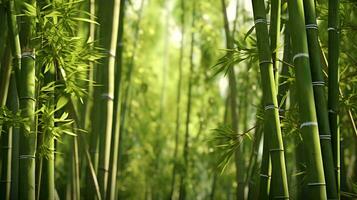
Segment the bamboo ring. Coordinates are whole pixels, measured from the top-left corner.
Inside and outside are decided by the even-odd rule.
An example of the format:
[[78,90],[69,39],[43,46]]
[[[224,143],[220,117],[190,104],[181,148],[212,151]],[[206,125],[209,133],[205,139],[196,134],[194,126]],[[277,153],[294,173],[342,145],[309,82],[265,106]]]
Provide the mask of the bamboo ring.
[[311,126],[317,126],[318,125],[317,122],[313,122],[312,121],[308,122],[305,122],[300,125],[300,129],[304,127]]

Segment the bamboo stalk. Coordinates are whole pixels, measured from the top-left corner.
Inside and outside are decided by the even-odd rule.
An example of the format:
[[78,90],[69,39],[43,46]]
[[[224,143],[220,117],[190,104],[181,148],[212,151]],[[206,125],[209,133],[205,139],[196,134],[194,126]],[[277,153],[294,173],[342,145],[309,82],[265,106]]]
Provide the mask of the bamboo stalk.
[[313,88],[314,93],[317,118],[319,134],[320,134],[320,141],[323,161],[327,195],[327,199],[337,199],[338,197],[336,185],[336,179],[334,169],[334,165],[331,142],[331,136],[328,116],[327,105],[325,97],[324,84],[324,80],[320,56],[320,48],[318,38],[317,24],[315,10],[315,2],[312,0],[304,0],[305,20],[306,26],[310,60],[311,66],[311,72]]
[[[230,65],[228,73],[228,79],[230,95],[231,122],[232,130],[238,134],[239,128],[239,122],[237,106],[237,86],[236,88],[237,83],[235,75],[234,65]],[[243,146],[240,146],[235,152],[235,161],[236,179],[237,183],[236,194],[237,199],[244,199],[244,175],[240,172],[244,171],[244,160],[242,159],[243,151]],[[226,9],[226,5],[225,0],[221,0],[221,4],[223,16],[225,33],[226,37],[226,45],[227,49],[233,49],[234,45],[233,43],[235,31],[236,31],[236,27],[233,28],[233,32],[230,31],[228,19]],[[232,59],[232,52],[228,52],[227,55],[228,59]],[[237,1],[236,13],[238,11],[238,7],[239,1]]]
[[[40,187],[39,199],[55,199],[55,168],[54,164],[55,154],[54,137],[50,131],[44,130],[43,134],[42,132],[43,139],[49,138],[43,141],[50,153],[44,157],[40,158],[42,163],[41,172]],[[57,66],[56,61],[53,66],[49,70],[48,72],[44,74],[44,82],[45,86],[55,81],[55,67]],[[55,108],[55,90],[53,89],[49,95],[49,97],[44,104],[46,104],[50,110],[54,112]]]
[[99,145],[100,150],[99,165],[98,177],[103,197],[104,199],[106,194],[108,184],[109,172],[110,155],[111,147],[114,105],[113,101],[114,99],[114,88],[115,60],[117,44],[118,29],[120,0],[114,0],[104,4],[98,3],[99,7],[98,6],[99,21],[101,25],[100,30],[99,41],[101,46],[108,51],[108,56],[103,59],[103,71],[102,82],[99,84],[103,84],[101,96],[102,100],[100,102],[106,107],[103,107],[103,117],[101,120],[101,124],[102,129],[97,131],[102,134],[101,139]]
[[[123,145],[122,145],[124,140],[125,130],[126,121],[130,104],[130,96],[132,84],[132,77],[134,72],[135,66],[135,61],[134,59],[137,53],[137,49],[139,42],[139,33],[142,16],[144,8],[144,4],[145,0],[141,0],[140,7],[138,11],[137,10],[138,17],[134,30],[134,36],[133,53],[128,62],[128,69],[126,75],[125,73],[125,78],[122,83],[122,87],[124,88],[122,92],[122,101],[120,110],[121,110],[120,116],[119,143],[119,149],[118,156],[119,161],[118,172],[119,176],[121,175],[122,165],[121,160],[123,153]],[[126,83],[125,85],[123,84]]]
[[[21,177],[19,175],[19,199],[35,200],[35,166],[36,144],[35,119],[35,106],[36,102],[35,95],[35,50],[31,41],[32,40],[35,26],[35,21],[33,17],[25,16],[21,16],[21,27],[20,36],[22,56],[21,57],[21,69],[17,81],[19,100],[19,106],[22,118],[26,120],[20,128],[19,149],[19,173]],[[35,0],[29,0],[25,2],[32,6],[35,6]],[[22,7],[21,11],[24,13],[26,8]]]
[[340,194],[340,142],[339,119],[338,113],[339,111],[338,105],[339,103],[339,69],[338,65],[339,59],[339,27],[340,29],[339,20],[339,0],[329,0],[328,3],[328,95],[329,123],[331,131],[332,153],[333,151],[334,164],[336,176],[338,197]]
[[[19,80],[19,71],[21,64],[21,48],[20,44],[19,33],[17,24],[17,20],[15,8],[15,4],[14,0],[8,0],[3,2],[5,4],[6,2],[7,13],[6,11],[7,22],[9,29],[9,43],[11,47],[11,52],[13,57],[13,61],[11,66],[11,63],[6,69],[6,66],[2,66],[4,67],[0,70],[3,70],[3,74],[9,75],[10,74],[12,69],[12,65],[15,71],[16,72],[17,80]],[[5,87],[1,89],[1,93],[0,95],[2,96],[7,93],[6,89],[5,84],[8,84],[9,80],[9,78],[5,78],[6,76],[5,76],[1,84]],[[1,101],[1,105],[5,105],[5,103],[6,97],[4,96]]]
[[[114,96],[115,110],[114,114],[116,121],[114,121],[113,130],[112,129],[113,138],[112,143],[113,149],[111,153],[109,173],[110,173],[108,185],[108,191],[107,189],[106,199],[110,200],[111,199],[115,199],[117,180],[117,176],[118,166],[117,168],[118,160],[119,149],[120,129],[120,118],[117,117],[121,115],[120,114],[121,97],[120,88],[121,84],[120,83],[121,77],[120,79],[121,74],[118,73],[121,71],[121,64],[122,60],[121,59],[117,62],[121,63],[117,66],[116,73],[117,77],[116,78],[117,83],[115,86],[116,91],[116,95]],[[123,25],[124,27],[123,20],[124,14],[125,4],[125,0],[120,0],[120,5],[118,2],[119,9],[115,15],[118,19],[117,24],[112,26],[116,26],[117,32],[119,31],[119,34],[115,34],[115,38],[117,35],[120,44],[123,40]],[[118,48],[121,48],[118,53],[122,54],[122,46]],[[122,55],[120,56],[122,59]],[[111,36],[114,37],[114,35]]]
[[180,128],[181,106],[180,107],[181,101],[181,93],[182,77],[182,73],[184,52],[185,20],[185,0],[181,0],[180,3],[181,19],[181,32],[180,51],[179,55],[178,72],[178,80],[177,87],[176,104],[175,135],[174,155],[173,156],[173,167],[171,181],[170,191],[169,198],[172,199],[174,194],[176,178],[177,165],[176,161],[178,153],[179,137]]
[[258,160],[259,148],[262,137],[263,130],[262,129],[262,124],[259,124],[258,119],[256,121],[257,123],[255,127],[254,139],[253,143],[250,157],[249,162],[248,173],[246,177],[246,186],[247,184],[249,189],[247,198],[248,200],[252,199],[256,199],[257,197],[259,176],[257,176],[257,173],[259,165]]
[[[17,133],[17,128],[13,126],[7,125],[6,125],[1,135],[1,143],[2,165],[1,169],[0,190],[0,199],[9,200],[11,196],[11,192],[12,180],[11,182],[13,172],[12,169],[13,165],[12,164],[13,151],[12,147],[13,145],[13,135]],[[13,74],[12,73],[9,89],[9,93],[7,101],[7,105],[9,109],[15,113],[17,110],[18,105],[17,104],[17,97],[15,81]]]
[[188,85],[187,98],[186,112],[185,133],[183,151],[184,166],[184,170],[180,180],[179,200],[185,200],[187,197],[187,187],[189,172],[189,145],[190,129],[192,104],[192,93],[193,83],[194,63],[193,56],[194,52],[195,36],[195,31],[193,30],[195,27],[195,14],[196,4],[194,1],[193,4],[192,16],[191,33],[190,55],[190,65],[188,81],[189,81]]
[[271,3],[270,28],[269,32],[270,38],[270,43],[272,55],[273,66],[274,74],[276,85],[278,91],[279,83],[279,65],[278,58],[279,60],[278,52],[280,40],[281,18],[280,20],[281,12],[281,0],[272,0]]
[[[11,172],[10,179],[11,177],[10,195],[11,199],[18,199],[18,182],[19,172],[18,174],[19,166],[19,158],[18,160],[19,152],[19,128],[17,127],[13,127],[12,130],[12,139],[11,166]],[[11,77],[9,99],[10,108],[14,113],[18,112],[19,106],[19,101],[16,87],[16,83],[15,74],[13,73]]]
[[282,67],[281,74],[279,77],[278,98],[277,96],[278,100],[279,110],[283,112],[282,113],[283,115],[286,108],[286,96],[289,90],[289,86],[290,86],[288,82],[289,77],[289,66],[288,64],[292,62],[291,41],[291,39],[288,25],[285,26],[284,45],[284,49],[283,62]]
[[[284,151],[280,126],[276,89],[273,70],[271,53],[269,43],[269,39],[265,13],[265,6],[263,0],[252,0],[255,26],[257,37],[258,52],[260,64],[260,72],[262,81],[264,105],[265,106],[264,121],[264,138],[270,137],[269,152],[271,159],[273,175],[274,183],[277,184],[270,188],[269,198],[289,198],[284,152]],[[261,174],[261,180],[269,178],[269,174]],[[264,199],[269,197],[264,194],[259,198]],[[261,186],[267,191],[268,185]],[[267,140],[263,141],[266,143]],[[261,171],[265,173],[267,172]]]
[[295,68],[297,88],[298,101],[300,118],[301,123],[300,128],[306,152],[305,154],[307,163],[307,195],[313,199],[326,199],[326,191],[324,171],[319,138],[318,126],[315,108],[315,104],[313,94],[312,82],[310,68],[307,39],[306,32],[299,32],[299,30],[305,29],[303,4],[302,0],[289,0],[288,4],[290,25],[292,24],[290,31],[291,31],[292,45],[294,55],[293,59]]
[[[93,131],[93,127],[92,123],[91,118],[96,113],[93,113],[94,102],[94,72],[95,62],[90,62],[88,69],[88,98],[86,102],[86,106],[84,122],[84,129],[89,131],[89,148],[88,150],[91,154],[91,158],[94,164],[94,171],[97,172],[98,154],[98,134]],[[89,200],[89,199],[93,199],[93,194],[92,196],[91,191],[95,190],[93,183],[91,180],[91,167],[88,162],[86,166],[87,167],[85,180],[87,180],[85,184],[84,193],[84,197]],[[95,0],[89,0],[89,11],[91,15],[90,18],[93,22],[95,20],[96,8],[95,4]],[[88,40],[93,43],[95,39],[96,24],[90,22],[89,29],[89,36]],[[93,49],[94,44],[92,44]],[[112,120],[115,122],[115,119]]]
[[74,170],[73,178],[74,194],[74,199],[76,200],[80,200],[81,195],[80,184],[80,180],[79,163],[79,155],[78,144],[78,140],[77,136],[74,136],[73,139],[73,172]]
[[[7,2],[5,0],[1,0],[0,3],[0,27],[4,28],[3,29],[0,33],[0,58],[3,58],[4,53],[6,52],[5,49],[7,44],[8,36],[7,16],[6,5]],[[2,67],[0,63],[0,70],[1,68]]]
[[[269,152],[270,147],[269,144],[269,140],[270,136],[264,131],[263,132],[263,149],[261,166],[260,171],[260,175],[259,198],[264,199],[268,199],[270,195],[271,185],[271,176],[272,172],[271,159]],[[263,123],[263,127],[264,127],[268,126],[265,124],[267,120],[266,119]]]
[[[11,59],[12,57],[9,44],[7,44],[4,57],[1,61],[2,66],[0,70],[1,75],[0,86],[0,107],[2,107],[6,105],[6,102],[8,94],[10,82],[10,80],[12,69],[12,64]],[[1,131],[1,127],[0,125],[0,129]]]

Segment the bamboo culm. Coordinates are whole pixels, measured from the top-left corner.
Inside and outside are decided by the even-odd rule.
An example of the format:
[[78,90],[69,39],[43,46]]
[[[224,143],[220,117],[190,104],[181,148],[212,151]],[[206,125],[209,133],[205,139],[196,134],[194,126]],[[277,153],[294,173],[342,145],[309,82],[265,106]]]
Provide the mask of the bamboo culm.
[[[110,163],[108,185],[107,193],[104,197],[109,200],[111,199],[115,199],[117,178],[117,167],[119,150],[120,128],[120,121],[121,120],[117,120],[113,122],[112,132],[113,136],[112,143],[112,149],[110,157]],[[124,16],[125,0],[116,0],[115,3],[116,7],[114,9],[114,18],[113,23],[112,42],[113,46],[115,41],[116,46],[118,38],[120,42],[122,42],[123,32],[122,33],[123,21],[119,18]],[[114,110],[113,117],[115,114],[116,119],[120,119],[117,117],[120,116],[120,105],[121,101],[120,88],[120,75],[122,74],[117,73],[122,70],[119,68],[115,69],[117,77],[116,78],[117,83],[114,88],[117,90],[114,96],[114,100],[115,104],[114,108],[119,109],[119,110]],[[121,30],[118,35],[119,28]],[[122,54],[122,51],[118,52]],[[121,68],[121,65],[117,66]],[[123,61],[118,61],[121,62]]]
[[305,20],[302,0],[288,0],[289,23],[294,25],[290,27],[293,52],[293,60],[295,68],[297,92],[297,96],[305,98],[298,98],[300,121],[300,128],[306,153],[307,173],[307,195],[313,199],[327,199],[326,191],[324,171],[321,152],[318,127],[312,83],[310,68],[309,56],[306,32],[298,32],[305,29]]
[[339,93],[339,69],[338,65],[339,57],[339,27],[340,29],[339,20],[339,0],[329,0],[328,3],[328,103],[329,123],[331,131],[332,153],[333,151],[334,164],[336,176],[337,186],[337,191],[340,192],[340,140],[339,119],[338,115]]
[[324,85],[324,80],[320,56],[320,50],[318,38],[318,33],[316,17],[315,10],[315,2],[312,0],[304,0],[305,20],[307,35],[309,51],[311,74],[315,101],[318,126],[322,155],[323,159],[324,171],[326,184],[327,196],[328,199],[336,199],[338,198],[333,158],[331,142],[331,138],[329,122],[328,116],[327,105],[325,97]]
[[[20,126],[19,151],[19,173],[21,177],[19,175],[19,199],[35,200],[35,166],[36,144],[35,119],[35,106],[36,102],[35,95],[35,50],[31,42],[35,28],[35,22],[34,18],[27,16],[21,16],[21,24],[20,39],[22,55],[21,58],[21,66],[19,74],[17,77],[19,101],[19,108],[21,111],[21,117],[24,119],[28,119]],[[32,6],[36,5],[34,0],[29,0],[25,2]],[[21,12],[25,12],[26,8],[21,8]]]
[[[280,126],[276,89],[272,61],[272,54],[270,48],[268,31],[265,10],[265,4],[263,0],[252,0],[254,18],[257,41],[261,77],[263,90],[264,110],[264,138],[270,137],[269,152],[271,159],[273,175],[272,179],[276,179],[273,181],[276,185],[270,187],[269,198],[289,198],[287,178],[283,144]],[[270,175],[261,173],[261,180],[268,179]],[[261,194],[260,199],[268,199],[266,195]],[[268,188],[265,184],[264,188]],[[268,142],[265,139],[264,143]]]

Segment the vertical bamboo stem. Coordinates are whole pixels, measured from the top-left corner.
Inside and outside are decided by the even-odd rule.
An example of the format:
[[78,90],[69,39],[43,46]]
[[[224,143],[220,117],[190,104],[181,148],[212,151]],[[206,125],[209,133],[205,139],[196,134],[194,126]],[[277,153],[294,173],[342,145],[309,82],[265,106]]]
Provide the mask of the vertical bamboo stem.
[[280,37],[281,19],[280,20],[281,12],[281,0],[272,0],[271,3],[271,9],[270,28],[269,32],[270,38],[270,43],[272,54],[273,67],[275,80],[277,88],[278,90],[279,82],[279,65],[278,58],[279,60],[278,53],[279,45],[280,41]]
[[[19,107],[21,111],[21,115],[23,119],[27,119],[25,123],[20,128],[19,151],[19,174],[22,174],[19,177],[19,199],[35,200],[35,166],[36,144],[35,119],[35,106],[36,102],[35,95],[35,50],[32,43],[33,35],[35,28],[35,21],[33,17],[25,16],[21,16],[21,29],[20,36],[22,56],[21,57],[21,69],[18,78],[18,83]],[[29,0],[25,2],[32,6],[35,6],[35,0]],[[26,7],[21,9],[22,13],[26,12]]]
[[324,84],[324,80],[320,56],[320,50],[318,38],[318,34],[316,17],[315,10],[315,2],[312,0],[304,0],[305,20],[306,26],[310,60],[311,66],[311,70],[312,82],[314,94],[315,101],[318,126],[320,137],[320,141],[323,160],[324,169],[326,185],[327,197],[329,199],[337,199],[338,197],[336,185],[336,181],[333,158],[331,142],[331,136],[328,116],[327,105],[325,97]]
[[181,101],[181,91],[182,79],[183,57],[184,52],[185,20],[185,0],[181,0],[180,2],[181,20],[181,40],[179,57],[178,76],[177,92],[176,101],[176,110],[175,131],[175,142],[173,160],[173,168],[171,180],[171,187],[169,197],[170,199],[174,199],[173,198],[175,187],[176,177],[177,165],[176,161],[177,159],[179,140],[180,124],[181,110],[180,112],[181,106],[180,107]]
[[324,171],[321,152],[319,137],[317,118],[315,108],[315,103],[313,95],[312,79],[311,75],[306,32],[299,32],[299,30],[304,30],[305,28],[303,4],[303,0],[289,0],[288,4],[291,35],[293,52],[294,54],[293,60],[295,68],[297,88],[298,101],[301,125],[300,126],[301,133],[306,152],[305,154],[307,163],[307,193],[310,198],[315,199],[326,199],[326,191]]
[[339,122],[339,118],[338,114],[339,110],[338,106],[339,102],[339,69],[338,65],[339,59],[339,27],[340,29],[339,20],[339,0],[329,0],[328,3],[328,95],[329,123],[331,131],[331,135],[332,149],[333,154],[337,185],[338,197],[340,192],[340,139]]
[[[111,153],[109,172],[110,174],[109,178],[107,194],[105,195],[108,200],[115,198],[117,178],[117,167],[119,150],[120,128],[120,121],[118,117],[120,114],[121,95],[120,90],[120,79],[121,74],[117,73],[122,69],[118,68],[117,67],[116,72],[117,77],[116,78],[118,84],[115,85],[116,93],[114,101],[116,105],[113,107],[120,110],[115,110],[114,116],[115,116],[116,120],[114,123],[112,131],[113,135],[112,145],[113,149]],[[117,9],[114,13],[118,19],[115,25],[113,21],[113,25],[118,33],[119,28],[120,30],[119,35],[115,33],[115,37],[120,37],[118,38],[122,43],[123,31],[122,33],[123,21],[119,18],[124,16],[124,8],[125,0],[119,0],[116,4],[119,4]],[[123,53],[121,51],[117,53]],[[120,59],[119,62],[123,62]],[[111,36],[114,37],[114,35]],[[117,38],[114,39],[117,40]],[[121,67],[121,65],[118,66]]]
[[[270,49],[268,31],[265,12],[264,0],[252,0],[255,26],[257,37],[258,52],[260,65],[260,72],[262,81],[264,105],[264,134],[265,134],[264,138],[270,137],[269,152],[271,158],[273,177],[275,185],[271,185],[269,197],[272,198],[289,198],[284,152],[284,151],[280,126],[276,89],[273,70],[271,53]],[[261,174],[261,180],[269,178],[269,174]],[[268,198],[265,194],[260,194],[262,199]],[[263,188],[267,188],[266,184]]]
[[191,31],[190,57],[190,65],[188,81],[189,81],[188,85],[187,102],[186,109],[187,109],[186,113],[185,132],[184,144],[183,148],[184,170],[182,175],[181,176],[180,182],[179,199],[181,200],[185,200],[187,197],[187,186],[189,174],[189,144],[190,130],[192,102],[192,91],[193,83],[194,63],[193,56],[194,52],[195,36],[195,31],[193,30],[195,27],[195,16],[196,2],[193,2],[192,18]]

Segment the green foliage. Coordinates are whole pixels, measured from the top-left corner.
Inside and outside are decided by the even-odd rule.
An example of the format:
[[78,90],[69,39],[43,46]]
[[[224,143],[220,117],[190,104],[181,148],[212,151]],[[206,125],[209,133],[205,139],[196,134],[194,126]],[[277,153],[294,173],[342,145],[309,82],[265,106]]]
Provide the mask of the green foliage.
[[212,135],[210,141],[214,146],[215,150],[215,151],[219,156],[219,158],[217,168],[221,170],[222,174],[227,167],[231,159],[235,152],[236,152],[243,141],[244,137],[248,137],[251,141],[252,140],[252,136],[250,132],[250,131],[254,129],[255,127],[252,128],[248,130],[243,133],[235,133],[229,125],[221,124],[218,127],[212,130]]
[[25,124],[26,121],[27,120],[21,117],[21,113],[19,112],[14,113],[14,112],[10,110],[6,107],[0,107],[0,126],[4,126],[5,125],[9,127],[12,126],[16,127],[20,127],[21,125]]
[[226,54],[220,58],[219,58],[217,62],[212,68],[215,72],[213,76],[214,77],[223,72],[226,76],[231,67],[233,67],[238,64],[244,61],[251,63],[251,64],[248,69],[250,69],[250,67],[254,66],[253,63],[257,63],[258,59],[258,52],[256,46],[256,40],[249,36],[249,40],[245,40],[245,39],[241,41],[237,40],[235,40],[235,44],[236,48],[232,49],[226,49]]
[[[167,199],[170,192],[174,163],[177,167],[173,198],[178,199],[179,181],[183,174],[187,174],[185,182],[187,189],[186,199],[235,199],[236,182],[234,156],[239,148],[240,165],[244,168],[244,186],[249,189],[248,197],[252,200],[251,193],[256,193],[261,165],[262,142],[258,132],[262,130],[265,109],[261,102],[262,97],[261,80],[259,70],[257,44],[249,1],[239,1],[237,20],[234,18],[235,1],[226,1],[230,27],[236,26],[233,49],[225,49],[220,2],[215,0],[196,1],[196,27],[191,29],[193,2],[185,1],[184,11],[181,10],[181,0],[145,0],[143,12],[139,9],[141,0],[128,0],[125,8],[124,31],[123,48],[122,67],[114,73],[121,78],[119,96],[122,97],[125,86],[130,85],[126,106],[125,125],[120,135],[117,187],[118,199]],[[17,17],[29,16],[36,19],[35,35],[32,40],[36,50],[36,136],[43,139],[38,143],[36,156],[48,159],[55,156],[55,187],[60,198],[65,200],[66,194],[75,194],[75,170],[79,170],[81,199],[87,197],[84,188],[93,183],[93,178],[86,170],[89,164],[85,153],[89,153],[94,170],[98,173],[96,157],[99,153],[89,145],[92,141],[94,148],[101,131],[92,131],[92,122],[98,115],[85,107],[93,103],[93,91],[98,92],[103,85],[93,82],[92,75],[105,70],[97,65],[109,55],[107,51],[98,47],[98,33],[101,26],[96,21],[109,21],[113,19],[100,19],[89,13],[90,1],[69,0],[37,1],[37,7],[18,0],[15,8],[25,7],[24,13],[17,13]],[[357,6],[353,0],[342,0],[341,13],[340,93],[339,109],[341,134],[344,139],[341,153],[345,156],[346,184],[341,196],[352,198],[356,196],[356,173],[353,167],[356,146],[353,125],[357,118],[357,56],[356,12]],[[290,74],[280,77],[285,79],[279,86],[288,85],[288,91],[278,108],[286,102],[286,110],[280,112],[280,118],[291,199],[296,198],[297,187],[305,185],[307,171],[303,153],[302,160],[297,159],[297,154],[302,151],[298,148],[301,143],[299,112],[295,104],[296,98],[294,66],[280,57],[278,66],[288,65]],[[232,127],[226,124],[229,120],[229,109],[225,112],[228,95],[226,74],[234,67],[237,87],[238,132],[232,131]],[[183,155],[187,96],[189,76],[193,77],[188,161],[189,165],[185,166]],[[327,0],[318,0],[317,4],[319,35],[323,53],[327,54]],[[28,120],[20,117],[21,112],[12,112],[6,107],[0,107],[0,127],[3,134],[8,126],[21,127]],[[183,37],[181,101],[177,103],[177,88],[181,41]],[[176,110],[180,106],[178,154],[174,159]],[[190,62],[189,50],[192,30],[195,34],[193,62],[195,66],[193,73],[189,72]],[[287,13],[282,13],[282,33],[286,29]],[[95,28],[94,39],[89,37],[91,24]],[[181,24],[181,12],[185,12],[185,23]],[[82,118],[86,117],[88,126],[83,127]],[[282,51],[282,45],[274,50],[279,55]],[[265,14],[270,15],[270,2]],[[55,139],[55,150],[50,144]],[[182,25],[186,32],[181,36]],[[287,2],[283,0],[283,12]],[[104,13],[95,13],[100,17]],[[131,69],[131,81],[128,76]],[[142,15],[140,23],[137,18]],[[74,138],[79,141],[75,145]]]

